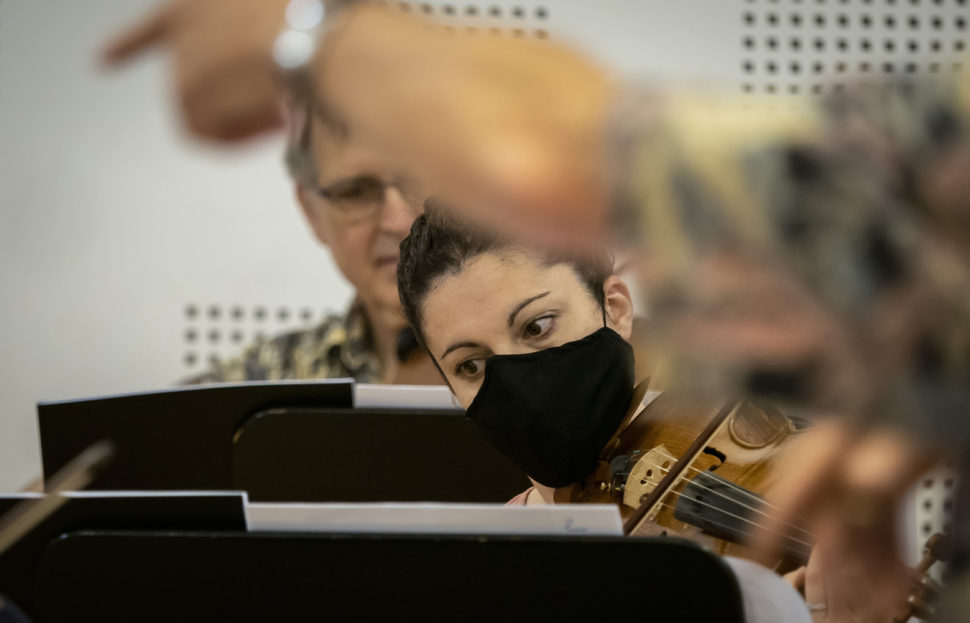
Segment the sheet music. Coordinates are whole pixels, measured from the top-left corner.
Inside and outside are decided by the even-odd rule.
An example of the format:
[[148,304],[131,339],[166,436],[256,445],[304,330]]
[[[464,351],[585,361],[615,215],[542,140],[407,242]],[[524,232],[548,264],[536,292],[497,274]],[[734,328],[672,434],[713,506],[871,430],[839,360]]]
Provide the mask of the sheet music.
[[248,531],[375,533],[513,535],[622,536],[622,524],[618,508],[614,505],[570,505],[508,506],[500,504],[382,503],[351,504],[343,503],[299,504],[251,503],[245,507]]
[[450,410],[462,410],[461,406],[447,386],[355,384],[354,404],[355,408],[378,408]]

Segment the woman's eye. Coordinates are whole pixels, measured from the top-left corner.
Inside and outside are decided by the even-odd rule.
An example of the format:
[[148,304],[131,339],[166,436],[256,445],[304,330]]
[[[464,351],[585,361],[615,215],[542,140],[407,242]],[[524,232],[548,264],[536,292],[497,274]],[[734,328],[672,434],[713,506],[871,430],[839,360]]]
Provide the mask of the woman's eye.
[[535,319],[527,323],[523,328],[523,332],[526,337],[533,338],[537,338],[545,336],[551,329],[553,325],[554,317],[550,316]]
[[467,377],[473,377],[477,375],[482,371],[484,360],[478,359],[464,361],[457,365],[455,371],[458,376]]

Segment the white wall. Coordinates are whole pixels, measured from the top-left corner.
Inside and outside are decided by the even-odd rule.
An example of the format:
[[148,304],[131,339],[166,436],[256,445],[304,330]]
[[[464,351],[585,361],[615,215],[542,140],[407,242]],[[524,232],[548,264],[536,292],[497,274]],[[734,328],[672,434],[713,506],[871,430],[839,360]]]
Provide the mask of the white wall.
[[280,137],[270,137],[238,151],[227,152],[189,141],[178,126],[168,91],[167,62],[157,52],[114,74],[98,69],[95,54],[105,38],[153,5],[152,0],[0,0],[0,490],[16,489],[40,474],[39,451],[35,419],[36,401],[165,386],[184,374],[183,311],[187,303],[279,307],[342,310],[351,292],[303,224],[282,166]]

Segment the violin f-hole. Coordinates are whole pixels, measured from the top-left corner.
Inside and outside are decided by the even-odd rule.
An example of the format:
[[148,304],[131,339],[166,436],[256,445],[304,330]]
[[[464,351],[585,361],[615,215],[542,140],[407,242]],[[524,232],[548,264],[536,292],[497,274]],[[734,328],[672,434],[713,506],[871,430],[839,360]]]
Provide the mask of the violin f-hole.
[[714,447],[710,446],[706,446],[702,451],[702,453],[707,455],[712,456],[718,460],[717,464],[711,466],[708,470],[712,472],[716,470],[720,465],[727,461],[727,455]]

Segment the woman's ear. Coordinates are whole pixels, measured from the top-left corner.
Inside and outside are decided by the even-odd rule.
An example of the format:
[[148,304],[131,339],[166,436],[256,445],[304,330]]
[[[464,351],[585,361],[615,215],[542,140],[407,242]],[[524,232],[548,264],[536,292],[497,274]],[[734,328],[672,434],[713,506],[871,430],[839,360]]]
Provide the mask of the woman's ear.
[[314,204],[314,195],[313,190],[302,184],[296,183],[294,186],[295,195],[302,212],[318,241],[325,246],[329,246],[330,232],[328,225],[318,209]]
[[632,297],[628,286],[621,278],[612,274],[604,283],[604,300],[608,326],[613,329],[629,342],[632,336],[634,314]]

